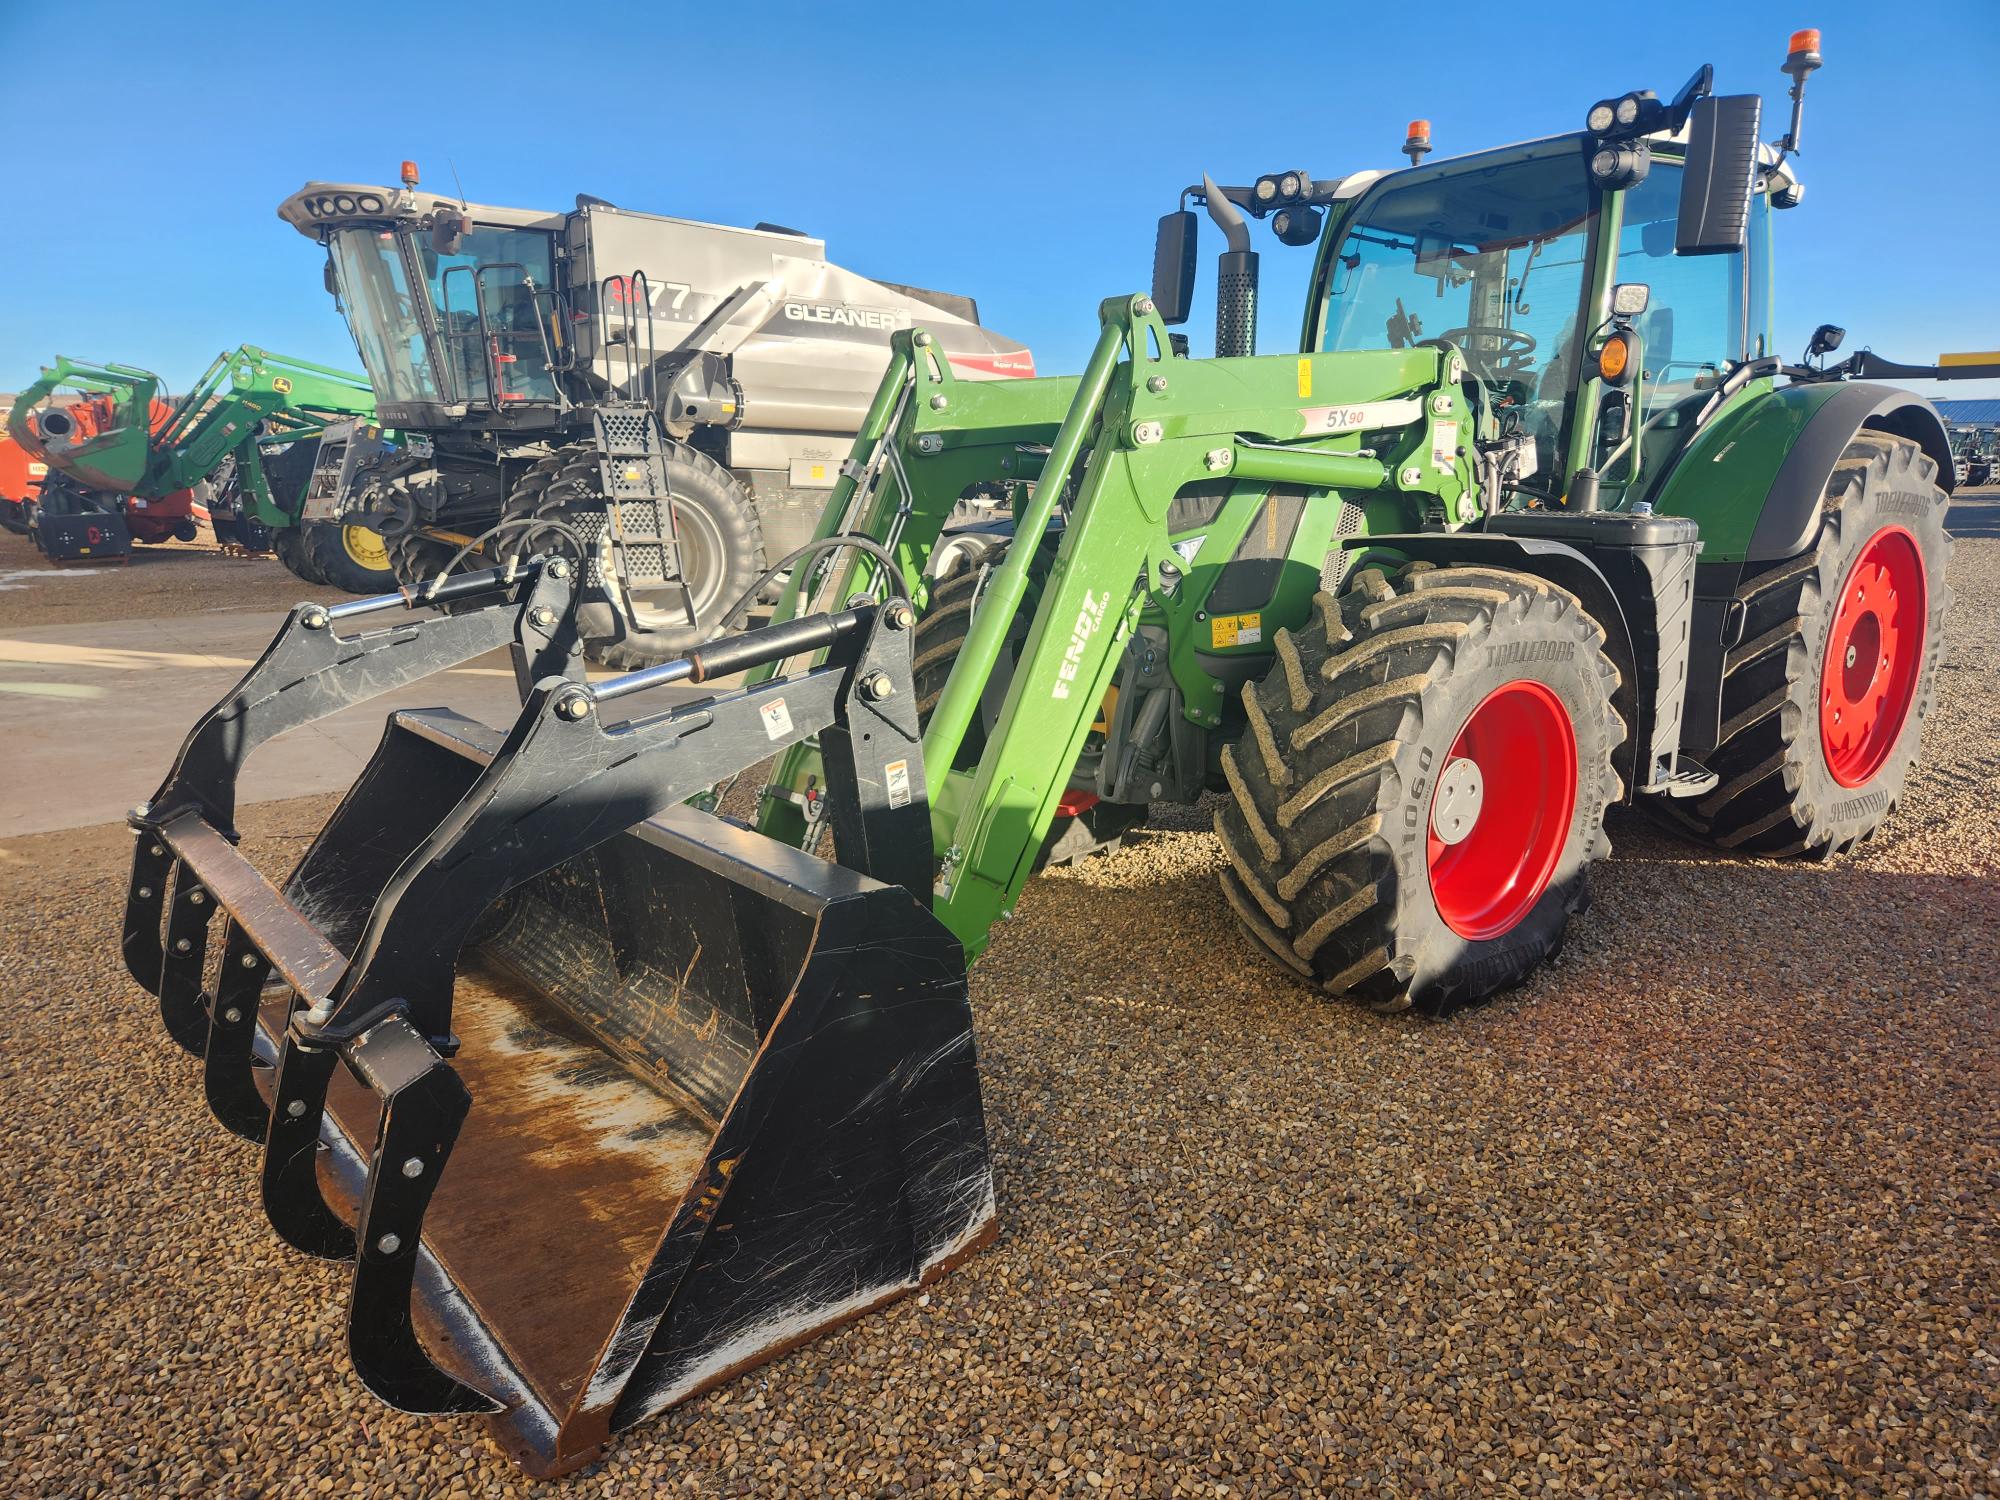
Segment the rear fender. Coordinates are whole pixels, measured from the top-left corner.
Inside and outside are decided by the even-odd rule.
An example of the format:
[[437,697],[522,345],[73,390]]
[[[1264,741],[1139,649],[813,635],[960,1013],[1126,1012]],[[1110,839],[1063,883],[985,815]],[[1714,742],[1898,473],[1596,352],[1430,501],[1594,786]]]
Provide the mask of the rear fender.
[[1955,483],[1945,423],[1928,400],[1894,388],[1868,383],[1843,384],[1818,410],[1787,453],[1764,504],[1744,560],[1750,563],[1788,559],[1806,551],[1819,532],[1824,486],[1849,443],[1863,430],[1881,431],[1915,440],[1938,467],[1939,482],[1948,492]]
[[1825,484],[1848,444],[1864,429],[1889,433],[1915,440],[1939,467],[1939,481],[1948,491],[1953,485],[1949,444],[1942,420],[1927,399],[1870,381],[1749,388],[1697,435],[1666,477],[1653,501],[1658,513],[1693,518],[1701,528],[1704,566],[1782,561],[1808,549],[1817,533]]

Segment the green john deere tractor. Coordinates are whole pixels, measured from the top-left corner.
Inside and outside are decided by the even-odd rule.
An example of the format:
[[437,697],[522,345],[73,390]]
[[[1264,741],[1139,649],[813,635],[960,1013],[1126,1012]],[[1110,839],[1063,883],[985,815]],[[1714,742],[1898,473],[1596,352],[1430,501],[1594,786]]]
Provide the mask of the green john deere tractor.
[[[902,331],[814,539],[775,565],[793,570],[775,622],[618,678],[583,678],[575,546],[425,586],[421,620],[401,595],[296,609],[255,669],[196,726],[155,798],[138,809],[124,958],[200,1068],[216,1116],[260,1148],[263,1203],[277,1233],[305,1253],[352,1260],[348,1348],[367,1386],[403,1410],[484,1414],[524,1468],[550,1474],[588,1461],[614,1432],[940,1275],[991,1238],[996,1223],[966,973],[1037,867],[1115,841],[1161,804],[1218,795],[1222,898],[1282,974],[1388,1009],[1444,1010],[1520,981],[1583,909],[1609,806],[1639,799],[1713,843],[1762,855],[1836,855],[1887,818],[1918,748],[1946,614],[1945,431],[1927,403],[1865,377],[1931,373],[1861,355],[1829,367],[1830,326],[1798,367],[1770,353],[1768,216],[1797,201],[1798,109],[1781,144],[1762,144],[1756,97],[1713,98],[1706,68],[1668,103],[1642,90],[1591,107],[1584,132],[1428,165],[1415,128],[1408,170],[1189,189],[1223,230],[1216,358],[1192,359],[1170,325],[1188,314],[1196,221],[1185,205],[1163,221],[1152,294],[1111,298],[1081,377],[965,382],[923,329]],[[242,757],[267,737],[505,644],[513,647],[524,707],[505,733],[439,709],[392,714],[378,752],[280,891],[235,850],[232,809]],[[1317,255],[1298,353],[1256,356],[1254,219]],[[741,773],[766,776],[755,829],[707,810]],[[964,519],[960,499],[1011,489],[1011,519]],[[1793,99],[1820,58],[1809,34],[1792,46]]]
[[19,395],[7,417],[8,434],[50,468],[31,515],[24,508],[19,525],[52,560],[123,558],[135,541],[193,540],[195,489],[206,485],[218,541],[260,552],[268,530],[283,561],[300,575],[360,593],[394,586],[380,539],[364,529],[302,519],[303,469],[286,477],[285,455],[309,468],[331,423],[372,417],[375,402],[365,377],[244,345],[218,356],[184,397],[170,399],[158,374],[135,367],[59,358]]

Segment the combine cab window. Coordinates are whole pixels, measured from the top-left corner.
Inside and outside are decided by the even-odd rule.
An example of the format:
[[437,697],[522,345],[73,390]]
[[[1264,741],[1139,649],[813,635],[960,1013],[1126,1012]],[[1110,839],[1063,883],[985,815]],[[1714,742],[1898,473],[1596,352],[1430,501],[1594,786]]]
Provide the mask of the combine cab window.
[[441,399],[423,333],[423,313],[412,297],[403,259],[394,232],[347,228],[332,235],[331,252],[350,327],[378,400],[390,403],[436,402]]
[[443,340],[445,358],[462,399],[484,404],[495,399],[489,387],[489,369],[497,370],[499,402],[556,400],[540,323],[552,312],[553,236],[543,231],[480,227],[463,236],[458,252],[441,256],[424,236],[413,236]]
[[1592,210],[1587,175],[1573,144],[1510,152],[1505,160],[1475,158],[1435,169],[1397,173],[1363,199],[1350,216],[1330,262],[1321,329],[1322,350],[1379,349],[1444,338],[1459,347],[1500,404],[1519,410],[1524,429],[1534,438],[1541,472],[1553,472],[1575,378],[1579,315],[1586,277]]

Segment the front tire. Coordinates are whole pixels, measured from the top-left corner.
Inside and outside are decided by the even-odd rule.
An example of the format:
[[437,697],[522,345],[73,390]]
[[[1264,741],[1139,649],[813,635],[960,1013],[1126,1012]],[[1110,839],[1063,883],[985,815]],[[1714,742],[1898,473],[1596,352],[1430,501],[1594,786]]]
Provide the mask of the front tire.
[[1671,803],[1663,810],[1684,829],[1720,848],[1768,857],[1831,858],[1871,836],[1894,810],[1917,752],[1922,723],[1931,710],[1950,592],[1945,578],[1951,545],[1942,520],[1949,500],[1937,484],[1935,464],[1909,439],[1871,432],[1850,441],[1826,485],[1822,529],[1812,548],[1796,558],[1748,567],[1737,593],[1745,616],[1741,640],[1724,655],[1720,738],[1711,762],[1720,784],[1691,807]]
[[1384,1011],[1444,1012],[1516,985],[1559,948],[1569,920],[1589,905],[1589,865],[1609,852],[1602,817],[1621,790],[1611,757],[1625,730],[1611,703],[1619,675],[1603,652],[1604,633],[1573,596],[1542,579],[1508,570],[1411,564],[1394,577],[1366,567],[1338,600],[1322,592],[1306,627],[1275,636],[1276,670],[1243,690],[1249,731],[1221,759],[1230,797],[1215,822],[1226,856],[1222,892],[1255,944],[1296,976]]
[[387,544],[381,534],[368,527],[338,520],[330,522],[308,522],[301,529],[300,544],[322,582],[356,595],[377,595],[395,591],[398,585]]

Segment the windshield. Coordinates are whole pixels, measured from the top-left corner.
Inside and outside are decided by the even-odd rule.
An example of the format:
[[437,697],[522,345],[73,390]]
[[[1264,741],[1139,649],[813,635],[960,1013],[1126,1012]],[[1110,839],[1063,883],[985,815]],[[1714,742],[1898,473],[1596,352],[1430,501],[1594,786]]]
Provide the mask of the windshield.
[[[441,255],[427,235],[355,228],[336,231],[330,244],[336,275],[359,351],[379,399],[388,402],[495,402],[489,372],[498,372],[498,402],[557,399],[541,319],[552,314],[552,235],[541,231],[479,227],[463,235],[456,252]],[[412,296],[408,256],[421,268],[420,301]],[[436,360],[423,332],[427,323],[439,333]]]
[[488,403],[488,353],[498,374],[500,401],[556,400],[540,320],[552,310],[552,236],[545,231],[479,227],[463,235],[455,252],[441,255],[426,236],[411,236],[444,340],[445,357],[464,399]]
[[1407,347],[1424,340],[1445,339],[1460,347],[1501,406],[1519,409],[1524,430],[1535,440],[1538,471],[1553,473],[1573,381],[1593,210],[1587,170],[1573,140],[1507,152],[1506,159],[1476,158],[1397,174],[1366,195],[1349,214],[1328,265],[1319,344],[1324,351]]
[[440,397],[423,335],[419,312],[413,300],[394,232],[345,228],[332,235],[330,249],[337,279],[356,344],[378,400],[391,403],[436,402]]

